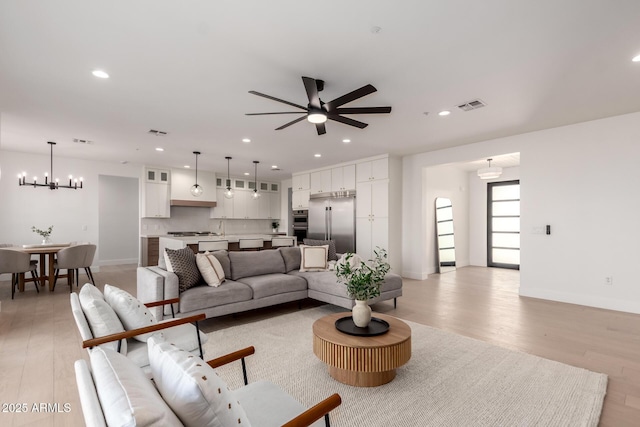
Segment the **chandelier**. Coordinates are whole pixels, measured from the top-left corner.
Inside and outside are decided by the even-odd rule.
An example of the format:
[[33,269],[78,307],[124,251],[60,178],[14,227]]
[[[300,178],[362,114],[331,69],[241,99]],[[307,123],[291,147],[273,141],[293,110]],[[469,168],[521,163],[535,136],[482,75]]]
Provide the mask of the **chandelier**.
[[490,167],[479,169],[477,172],[478,177],[480,177],[480,179],[494,179],[500,177],[502,173],[502,168],[500,167],[491,167],[491,161],[494,160],[490,158],[488,159],[487,159],[489,166]]
[[26,171],[18,175],[19,181],[19,185],[22,186],[44,187],[48,187],[49,189],[54,190],[61,188],[78,189],[83,189],[83,177],[75,178],[71,175],[69,175],[69,181],[68,185],[61,185],[58,178],[53,179],[53,148],[56,142],[47,142],[50,146],[50,168],[51,180],[49,180],[49,173],[45,172],[44,179],[44,183],[37,183],[37,176],[33,176],[33,182],[26,182]]

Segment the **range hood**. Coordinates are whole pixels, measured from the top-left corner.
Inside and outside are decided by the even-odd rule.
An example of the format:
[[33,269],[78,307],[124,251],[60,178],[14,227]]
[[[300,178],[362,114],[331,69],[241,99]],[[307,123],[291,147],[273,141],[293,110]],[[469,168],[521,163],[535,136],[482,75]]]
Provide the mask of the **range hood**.
[[171,198],[170,203],[171,206],[195,207],[216,207],[217,203],[214,201],[187,200],[172,199]]

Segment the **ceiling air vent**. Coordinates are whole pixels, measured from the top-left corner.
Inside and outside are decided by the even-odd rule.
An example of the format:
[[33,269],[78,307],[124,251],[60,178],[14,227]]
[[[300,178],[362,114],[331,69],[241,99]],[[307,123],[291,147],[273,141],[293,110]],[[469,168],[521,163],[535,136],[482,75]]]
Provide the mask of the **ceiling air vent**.
[[73,142],[75,143],[82,144],[87,144],[89,145],[94,143],[93,141],[84,139],[73,138]]
[[168,134],[167,132],[151,129],[147,132],[155,136],[165,136]]
[[482,100],[476,99],[460,105],[458,105],[458,108],[464,111],[469,111],[480,108],[485,107],[486,105]]

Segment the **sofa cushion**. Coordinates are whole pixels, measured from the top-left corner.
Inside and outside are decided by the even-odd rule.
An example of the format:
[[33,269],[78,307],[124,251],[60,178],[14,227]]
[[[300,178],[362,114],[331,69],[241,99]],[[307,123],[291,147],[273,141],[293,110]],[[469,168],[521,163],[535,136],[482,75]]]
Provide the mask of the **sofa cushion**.
[[226,250],[220,250],[212,252],[212,253],[219,261],[223,269],[226,280],[227,279],[231,278],[231,265],[229,257],[229,252]]
[[[292,272],[288,274],[302,277],[307,281],[308,289],[333,295],[349,298],[346,289],[346,285],[338,281],[334,271],[327,271],[325,272]],[[385,292],[402,288],[402,279],[399,275],[392,273],[388,273],[381,285],[381,292]]]
[[253,291],[253,299],[257,299],[289,292],[300,291],[305,291],[307,288],[307,283],[303,278],[291,275],[279,273],[269,274],[242,278],[241,282],[249,286]]
[[327,269],[328,265],[327,261],[328,251],[328,245],[318,246],[314,246],[300,245],[301,257],[300,272],[311,271],[323,271]]
[[[93,284],[85,284],[79,294],[79,299],[82,310],[91,330],[93,337],[97,338],[116,333],[125,331],[123,325],[112,307],[102,298],[102,294],[97,298],[93,289],[84,289],[88,287],[94,288]],[[118,342],[105,343],[100,346],[111,349],[117,351]],[[127,352],[127,344],[126,340],[121,340],[121,347],[120,351],[125,355]]]
[[199,270],[205,282],[210,286],[218,287],[225,279],[225,276],[223,268],[219,260],[211,253],[207,251],[203,254],[196,254],[196,262]]
[[237,280],[246,277],[256,276],[265,274],[278,273],[285,273],[285,266],[283,258],[278,250],[263,250],[265,251],[245,252],[239,252],[233,251],[228,253],[231,264],[231,280]]
[[[155,318],[144,304],[127,292],[116,287],[105,284],[104,289],[104,296],[109,305],[113,308],[125,329],[130,330],[145,327],[157,323]],[[135,336],[134,338],[145,343],[152,333]]]
[[285,269],[287,273],[291,271],[300,269],[301,253],[300,249],[297,247],[282,247],[277,249],[281,254],[285,263]]
[[182,293],[180,299],[180,311],[186,313],[232,303],[243,301],[251,300],[253,296],[252,289],[245,284],[230,280],[226,280],[220,287],[200,286],[196,286]]
[[339,260],[336,252],[336,246],[334,240],[326,240],[310,239],[306,238],[302,240],[304,245],[313,246],[319,246],[328,245],[328,260],[330,261]]
[[154,380],[164,400],[173,410],[185,426],[214,426],[218,427],[235,426],[251,426],[242,407],[226,384],[205,361],[153,336],[148,342],[149,359]]
[[182,292],[200,283],[202,278],[197,266],[194,252],[188,247],[176,250],[167,248],[165,250],[168,271],[175,273],[178,277],[179,283],[179,291]]
[[126,357],[114,351],[97,347],[90,352],[91,367],[101,407],[108,425],[113,426],[135,425],[140,426],[177,426],[181,425],[180,421],[165,402],[152,383],[145,375],[142,370]]

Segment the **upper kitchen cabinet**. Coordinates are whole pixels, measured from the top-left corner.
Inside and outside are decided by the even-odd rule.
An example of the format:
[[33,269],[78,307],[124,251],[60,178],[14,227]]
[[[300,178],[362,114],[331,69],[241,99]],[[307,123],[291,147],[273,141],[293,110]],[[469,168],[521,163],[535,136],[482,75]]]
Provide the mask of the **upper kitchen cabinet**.
[[346,165],[348,166],[338,167],[331,169],[331,191],[338,192],[338,191],[355,190],[356,186],[356,165]]
[[302,174],[292,175],[292,191],[306,190],[310,190],[310,173],[304,173]]
[[388,158],[379,159],[358,163],[356,167],[356,176],[357,182],[365,182],[369,181],[389,178],[389,162]]
[[224,193],[226,190],[226,188],[216,188],[216,196],[217,198],[215,207],[211,209],[210,218],[221,219],[233,218],[234,212],[234,198],[228,199],[224,197]]
[[332,175],[331,170],[323,170],[310,173],[310,190],[311,194],[315,194],[329,192],[331,191],[332,179]]
[[310,190],[300,190],[292,192],[292,210],[308,209],[309,207]]
[[145,169],[145,181],[142,187],[143,192],[142,196],[143,200],[142,207],[142,217],[147,218],[170,218],[170,186],[171,176],[169,170]]
[[202,196],[196,197],[191,194],[191,188],[195,183],[195,171],[184,169],[171,169],[171,205],[174,206],[214,207],[217,200],[217,193],[216,191],[217,185],[215,173],[201,170],[198,171],[198,183],[203,189]]

